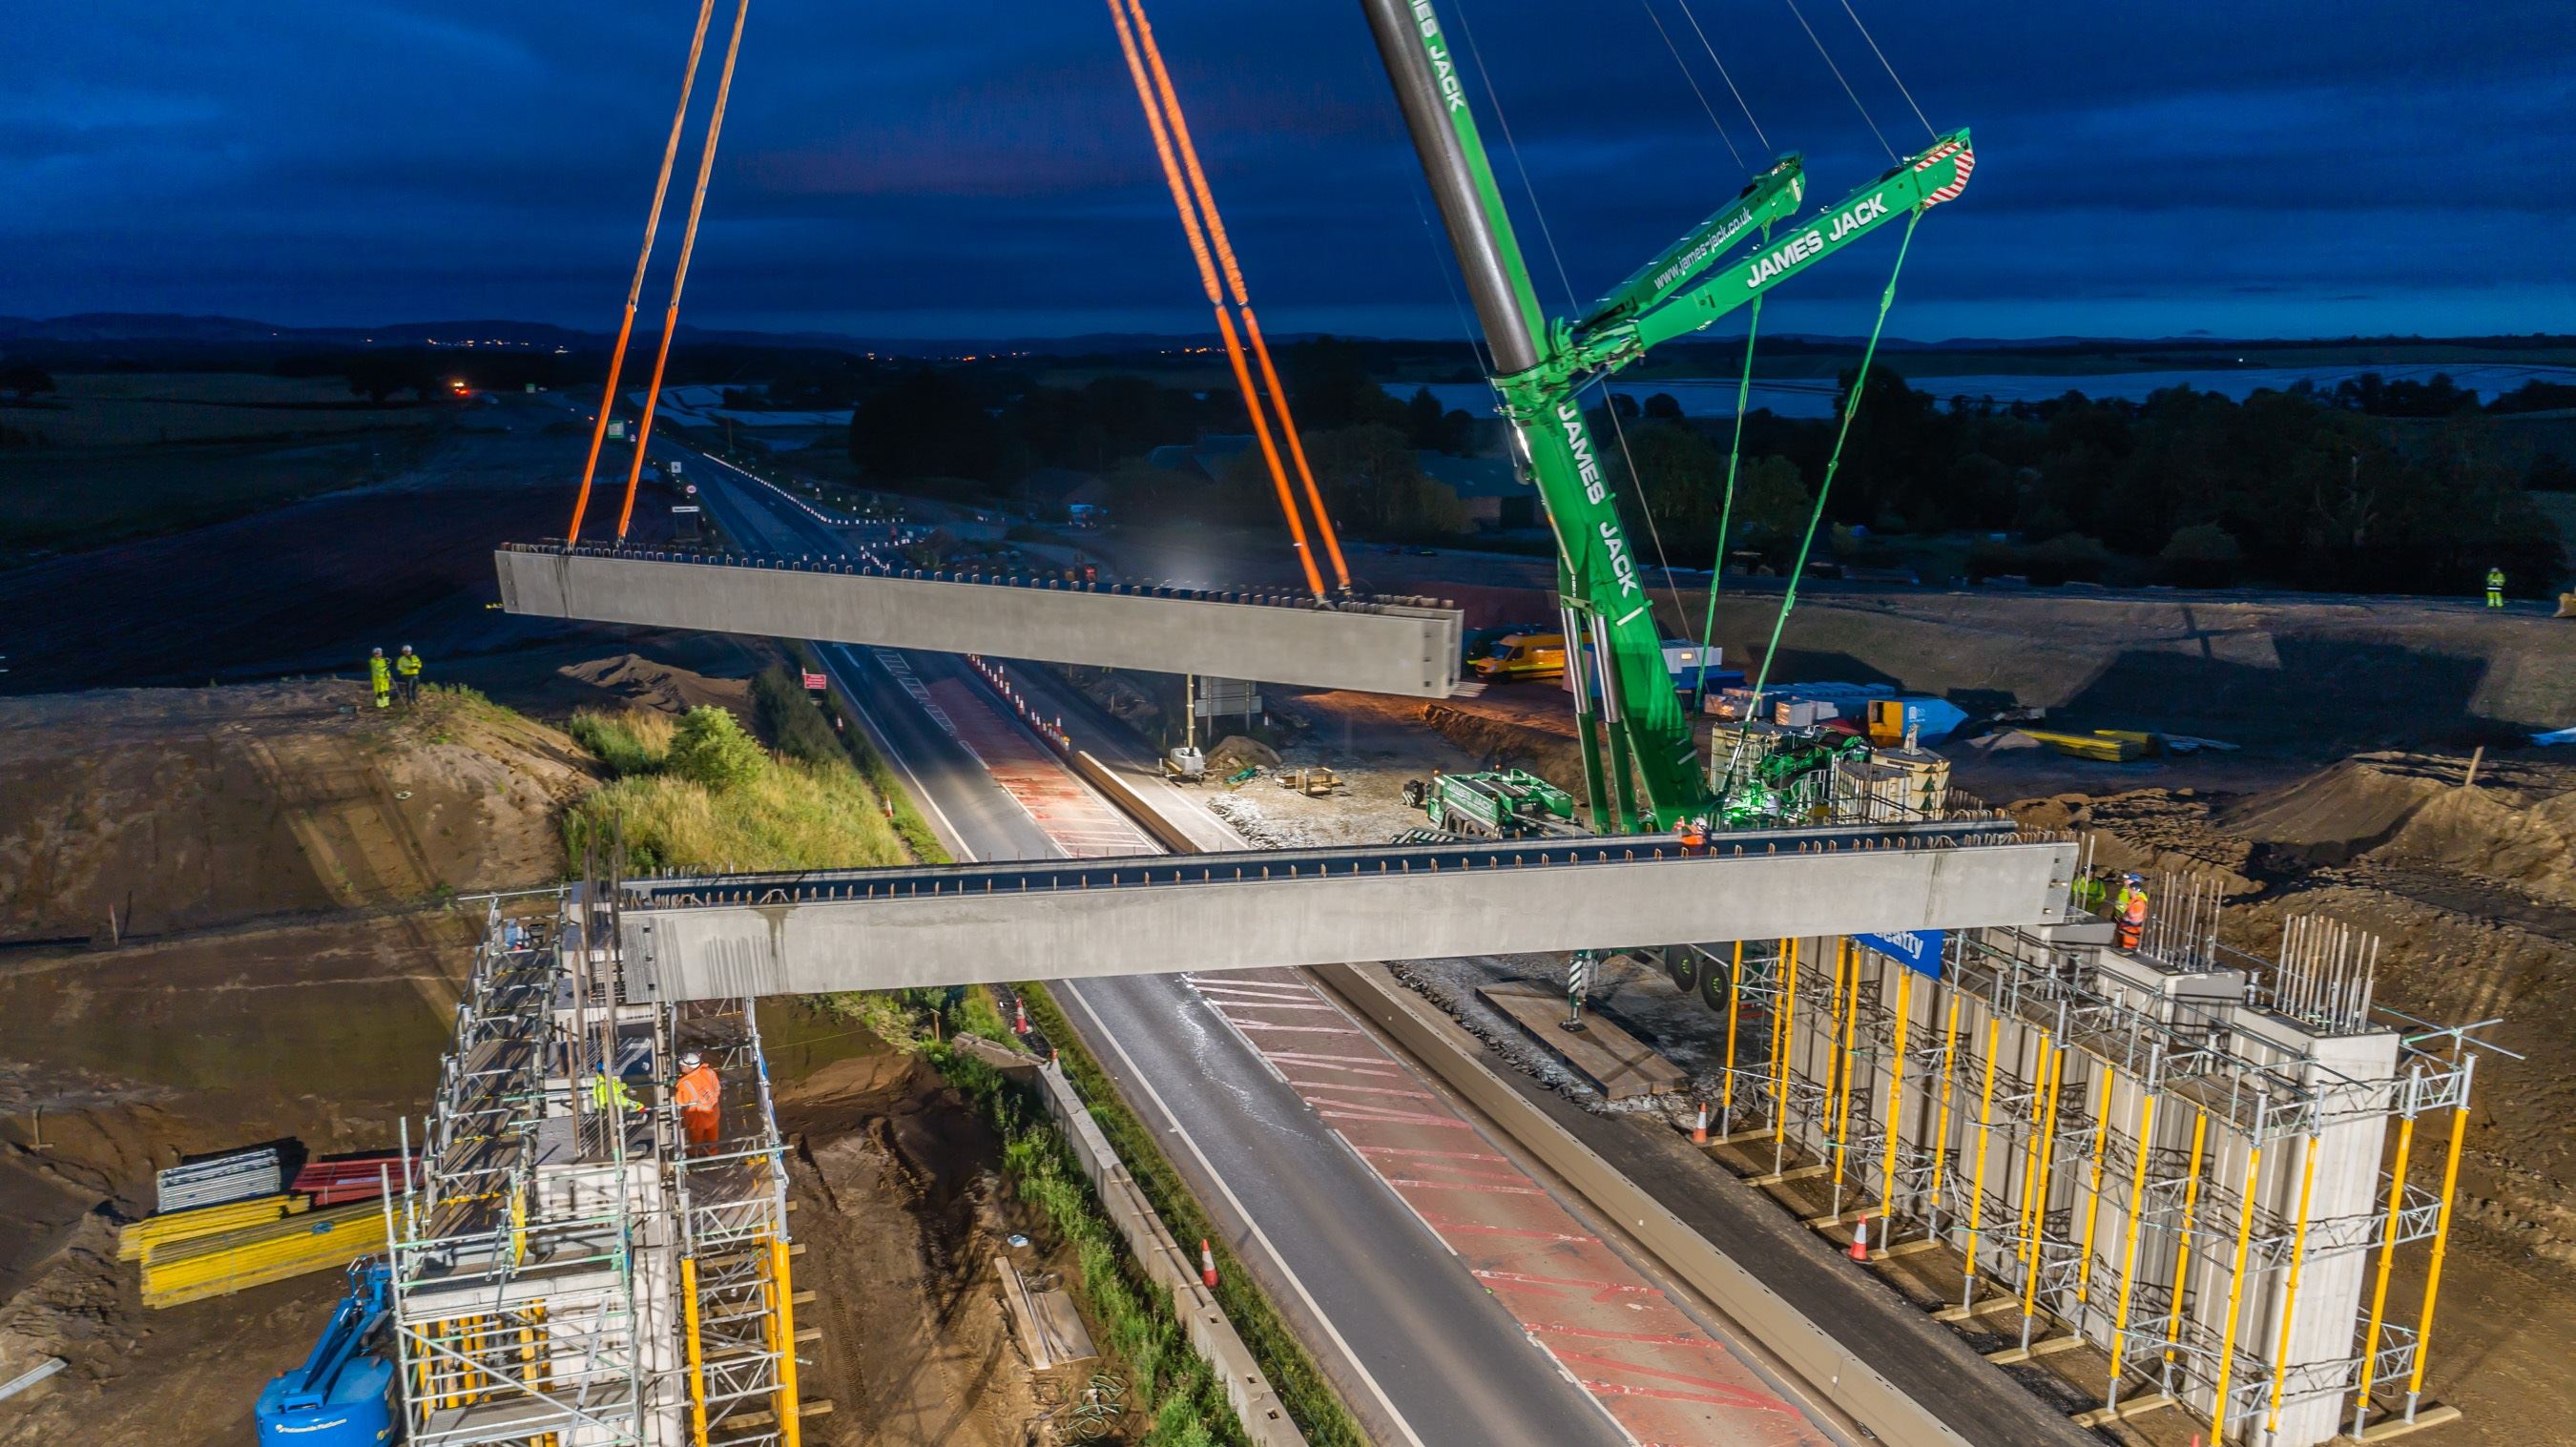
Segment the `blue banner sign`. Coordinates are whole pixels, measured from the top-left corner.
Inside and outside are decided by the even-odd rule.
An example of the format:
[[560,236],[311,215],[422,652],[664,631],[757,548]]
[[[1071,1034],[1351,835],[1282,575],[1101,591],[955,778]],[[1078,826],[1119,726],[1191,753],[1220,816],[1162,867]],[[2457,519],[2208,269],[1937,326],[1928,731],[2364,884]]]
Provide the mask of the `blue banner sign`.
[[1936,980],[1941,977],[1945,930],[1899,932],[1885,935],[1858,933],[1852,936],[1860,944],[1896,960],[1914,972]]

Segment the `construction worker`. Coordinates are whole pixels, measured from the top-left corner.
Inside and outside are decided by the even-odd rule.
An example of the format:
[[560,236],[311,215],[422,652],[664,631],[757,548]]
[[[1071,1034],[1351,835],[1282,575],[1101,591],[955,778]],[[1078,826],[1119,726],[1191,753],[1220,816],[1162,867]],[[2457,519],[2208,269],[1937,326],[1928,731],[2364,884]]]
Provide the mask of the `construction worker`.
[[2119,949],[2133,951],[2140,947],[2149,905],[2148,894],[2140,877],[2134,873],[2126,876],[2117,902],[2116,939]]
[[718,1136],[721,1084],[716,1072],[697,1051],[687,1051],[680,1056],[681,1073],[674,1087],[674,1096],[680,1115],[685,1141],[691,1154],[714,1145]]
[[2492,609],[2502,608],[2504,604],[2504,590],[2506,582],[2506,574],[2500,566],[2491,566],[2486,575],[2485,582],[2486,606]]
[[1708,842],[1708,829],[1704,818],[1686,818],[1678,823],[1675,831],[1681,852],[1686,857],[1696,857],[1705,854]]
[[420,674],[424,660],[407,644],[403,644],[393,666],[402,703],[407,707],[416,706]]
[[627,1111],[642,1111],[646,1107],[631,1091],[622,1079],[612,1075],[603,1064],[595,1072],[591,1084],[591,1101],[594,1111],[611,1116],[620,1116]]
[[391,675],[387,660],[380,646],[372,649],[368,664],[370,686],[375,706],[381,709],[390,707],[391,685]]

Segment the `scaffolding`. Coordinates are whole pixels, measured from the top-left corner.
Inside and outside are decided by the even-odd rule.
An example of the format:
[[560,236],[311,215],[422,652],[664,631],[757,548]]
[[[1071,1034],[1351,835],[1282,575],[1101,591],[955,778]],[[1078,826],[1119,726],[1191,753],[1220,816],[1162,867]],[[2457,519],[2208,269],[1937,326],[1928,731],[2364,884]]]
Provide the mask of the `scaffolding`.
[[[616,890],[592,883],[559,892],[554,917],[529,928],[489,906],[431,1113],[420,1125],[425,1169],[417,1182],[387,1201],[395,1349],[408,1440],[418,1447],[794,1447],[800,1436],[786,1177],[752,1002],[630,1003],[613,942]],[[717,1128],[693,1139],[668,1097],[676,1059],[698,1050],[721,1080]]]
[[[1934,974],[1842,937],[1682,947],[1666,954],[1674,979],[1725,1017],[1725,1049],[1710,1100],[1729,1159],[1764,1187],[1795,1187],[1820,1231],[1866,1226],[1873,1257],[1943,1251],[1961,1283],[1943,1318],[2007,1344],[1989,1356],[2012,1363],[2089,1347],[2101,1404],[2087,1425],[2155,1410],[2180,1410],[2214,1441],[2297,1447],[2419,1416],[2451,1200],[2483,1028],[2433,1026],[2374,1004],[2377,941],[2320,918],[2291,919],[2277,960],[2218,944],[2219,893],[2206,882],[2167,878],[2154,891],[2162,906],[2135,949],[2118,949],[2110,922],[1952,934]],[[2389,1280],[2400,1251],[2425,1248],[2424,1304],[2411,1324],[2388,1317]],[[2448,1130],[2438,1191],[2410,1178],[2419,1126]]]

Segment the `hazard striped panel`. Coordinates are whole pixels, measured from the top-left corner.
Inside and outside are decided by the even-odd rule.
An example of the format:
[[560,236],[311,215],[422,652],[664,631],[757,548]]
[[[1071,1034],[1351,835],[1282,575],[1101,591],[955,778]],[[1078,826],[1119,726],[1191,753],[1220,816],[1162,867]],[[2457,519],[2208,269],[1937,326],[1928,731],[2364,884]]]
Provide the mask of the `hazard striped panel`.
[[1956,155],[1956,175],[1949,184],[1929,192],[1923,203],[1927,207],[1956,199],[1964,190],[1973,172],[1975,163],[1973,150],[1960,142],[1952,141],[1941,145],[1926,153],[1915,162],[1914,169],[1919,172],[1927,171],[1952,156]]

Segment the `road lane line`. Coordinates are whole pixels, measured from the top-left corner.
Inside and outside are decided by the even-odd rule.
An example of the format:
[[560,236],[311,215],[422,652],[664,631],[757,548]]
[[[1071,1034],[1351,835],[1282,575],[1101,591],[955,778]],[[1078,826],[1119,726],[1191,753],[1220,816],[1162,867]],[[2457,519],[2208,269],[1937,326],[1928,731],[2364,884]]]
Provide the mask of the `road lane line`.
[[1096,1013],[1073,982],[1059,982],[1092,1022],[1098,1039],[1106,1041],[1127,1068],[1130,1077],[1170,1125],[1171,1134],[1178,1136],[1276,1267],[1288,1281],[1313,1318],[1322,1327],[1391,1422],[1412,1447],[1428,1447],[1393,1402],[1258,1223],[1132,1057]]

